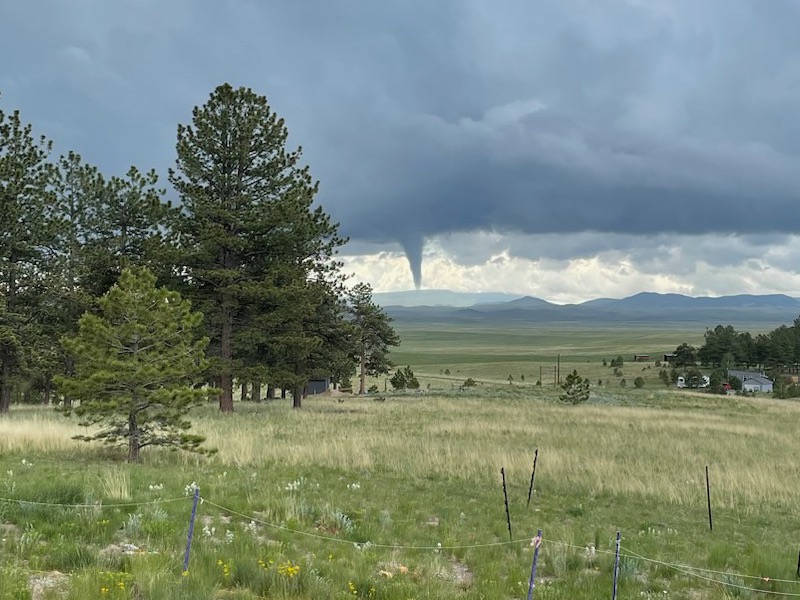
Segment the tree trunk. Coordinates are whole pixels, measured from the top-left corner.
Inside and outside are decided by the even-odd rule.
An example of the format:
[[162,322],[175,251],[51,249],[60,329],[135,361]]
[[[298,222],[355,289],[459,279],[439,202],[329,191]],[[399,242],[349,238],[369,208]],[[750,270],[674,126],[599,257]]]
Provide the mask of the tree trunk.
[[[0,362],[2,362],[2,371],[0,374],[0,413],[6,413],[10,411],[10,407],[12,395],[12,362],[15,357],[11,355],[13,351],[11,345],[4,345],[0,347]],[[12,255],[10,262],[8,273],[6,301],[6,312],[10,314],[15,310],[16,278],[16,264]]]
[[261,403],[261,382],[252,382],[252,401],[257,403]]
[[232,348],[233,317],[231,309],[225,301],[222,308],[220,348],[222,363],[222,372],[220,376],[220,385],[221,391],[219,401],[219,407],[222,412],[234,412],[233,399],[233,380],[231,370]]
[[43,393],[43,401],[46,406],[51,406],[51,384],[49,378],[45,385]]
[[302,386],[295,385],[292,390],[293,402],[293,408],[298,409],[302,407],[302,390],[303,390]]
[[129,413],[129,430],[128,435],[129,439],[128,462],[139,462],[140,458],[140,438],[138,425],[135,413]]
[[7,356],[8,351],[6,349],[2,354],[2,375],[0,378],[0,413],[9,413],[12,393],[11,376],[11,367],[9,358]]
[[241,399],[242,401],[246,401],[248,400],[247,393],[247,384],[248,383],[244,382],[241,385]]
[[281,388],[281,399],[285,399],[287,394],[286,389],[287,388]]
[[231,373],[223,373],[220,378],[220,386],[219,407],[222,412],[234,412],[233,403],[233,398],[232,394],[233,384]]
[[276,389],[274,385],[270,384],[268,384],[267,391],[267,399],[269,400],[273,400],[275,399]]
[[364,395],[366,391],[365,385],[366,371],[366,353],[362,350],[360,357],[360,383],[359,394]]
[[[65,357],[65,372],[66,376],[70,377],[74,376],[75,372],[75,360],[73,356],[69,355]],[[65,408],[72,407],[72,399],[67,395],[63,395],[63,404]]]

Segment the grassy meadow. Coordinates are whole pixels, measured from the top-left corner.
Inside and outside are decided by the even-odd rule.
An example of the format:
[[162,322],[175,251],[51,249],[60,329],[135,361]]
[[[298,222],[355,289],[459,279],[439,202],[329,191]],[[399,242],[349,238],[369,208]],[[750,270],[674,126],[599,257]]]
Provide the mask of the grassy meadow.
[[[218,453],[208,457],[146,449],[142,465],[120,463],[124,452],[71,440],[81,427],[46,408],[16,407],[0,423],[0,598],[251,599],[259,598],[496,599],[526,598],[532,558],[531,536],[543,529],[534,598],[575,600],[611,597],[616,531],[623,533],[618,598],[791,598],[800,593],[796,570],[800,540],[795,509],[800,482],[800,404],[766,397],[727,397],[670,390],[658,381],[656,365],[626,362],[622,375],[631,383],[623,388],[601,360],[634,353],[663,354],[684,341],[700,343],[703,331],[549,328],[536,331],[401,329],[403,344],[394,359],[413,368],[424,388],[418,393],[378,393],[364,398],[320,395],[306,399],[302,411],[292,411],[289,400],[236,404],[236,414],[221,416],[210,406],[193,414],[196,429]],[[580,406],[562,406],[552,382],[537,387],[538,366],[552,365],[561,352],[563,375],[570,370],[609,382],[593,387],[590,402]],[[195,484],[201,492],[188,571],[182,570]],[[500,467],[507,476],[512,535],[507,530]],[[713,530],[709,532],[704,466],[710,472]],[[533,456],[538,447],[535,491],[527,504]],[[481,382],[476,388],[458,389],[468,376]],[[645,388],[633,390],[632,379],[644,373]]]

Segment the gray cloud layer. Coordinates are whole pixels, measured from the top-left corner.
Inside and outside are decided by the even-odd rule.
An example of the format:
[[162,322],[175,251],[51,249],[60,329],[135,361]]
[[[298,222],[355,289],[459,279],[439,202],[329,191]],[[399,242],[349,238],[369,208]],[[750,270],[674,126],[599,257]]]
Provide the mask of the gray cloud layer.
[[287,118],[294,143],[302,144],[315,176],[322,180],[321,201],[356,241],[402,243],[418,279],[423,239],[442,233],[489,229],[533,234],[593,231],[620,236],[584,236],[581,243],[604,248],[609,241],[635,235],[730,233],[765,235],[799,231],[800,167],[800,4],[789,0],[602,0],[510,0],[501,4],[475,0],[364,2],[175,1],[171,2],[78,0],[70,2],[11,3],[0,26],[0,53],[8,58],[0,86],[8,94],[4,105],[18,106],[63,148],[75,148],[106,169],[120,171],[130,163],[164,170],[173,161],[175,126],[223,80],[267,94],[276,110]]

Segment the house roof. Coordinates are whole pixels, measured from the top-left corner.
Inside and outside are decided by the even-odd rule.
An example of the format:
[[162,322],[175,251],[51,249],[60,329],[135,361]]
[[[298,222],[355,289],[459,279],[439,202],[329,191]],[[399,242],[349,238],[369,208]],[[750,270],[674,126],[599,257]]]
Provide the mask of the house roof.
[[774,382],[763,373],[747,371],[732,370],[728,370],[728,377],[736,377],[743,383],[747,381],[764,385],[772,384]]
[[743,385],[747,383],[756,383],[762,386],[765,385],[771,385],[774,383],[770,379],[764,376],[759,375],[754,377],[747,377],[742,380]]

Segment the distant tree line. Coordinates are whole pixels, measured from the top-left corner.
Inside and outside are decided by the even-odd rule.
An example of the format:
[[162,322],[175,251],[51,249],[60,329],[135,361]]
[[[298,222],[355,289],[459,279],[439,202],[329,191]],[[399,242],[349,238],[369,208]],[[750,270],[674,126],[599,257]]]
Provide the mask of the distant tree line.
[[761,370],[769,374],[774,381],[774,394],[779,397],[800,397],[800,387],[790,382],[785,375],[797,372],[800,367],[800,316],[790,326],[782,325],[767,333],[753,335],[748,332],[737,332],[732,325],[719,325],[705,332],[703,345],[697,349],[686,343],[679,345],[674,352],[673,369],[669,372],[662,369],[659,375],[665,384],[674,383],[678,375],[677,369],[688,369],[686,380],[688,385],[695,381],[700,373],[696,368],[698,364],[711,369],[710,389],[722,392],[725,381],[735,390],[741,390],[741,382],[734,377],[727,377],[727,370],[736,368]]
[[[386,314],[373,303],[371,286],[364,284],[349,289],[336,253],[348,241],[339,234],[339,227],[314,201],[319,186],[302,161],[302,149],[287,149],[288,128],[263,97],[246,88],[235,89],[227,84],[214,89],[205,105],[193,109],[191,123],[177,126],[176,161],[168,176],[179,201],[170,203],[156,173],[131,167],[124,176],[107,176],[73,152],[52,158],[52,142],[23,121],[18,111],[0,113],[0,413],[8,411],[12,402],[62,403],[68,407],[83,387],[67,383],[75,376],[82,343],[66,341],[77,338],[82,314],[101,314],[101,302],[129,268],[140,274],[127,280],[127,293],[138,280],[149,287],[140,294],[143,302],[158,288],[176,293],[203,316],[192,335],[207,339],[199,377],[212,389],[222,411],[233,411],[234,386],[241,386],[242,397],[256,401],[275,397],[277,389],[288,391],[299,408],[308,379],[326,377],[341,385],[360,371],[360,390],[363,394],[365,376],[389,373],[388,348],[400,342]],[[132,299],[114,301],[123,306]]]
[[676,348],[673,363],[678,367],[693,366],[697,364],[714,368],[718,367],[726,369],[737,367],[771,370],[793,369],[800,364],[800,316],[789,326],[783,325],[765,334],[758,334],[754,337],[750,332],[737,332],[732,325],[719,325],[705,332],[703,344],[698,350],[685,342]]

